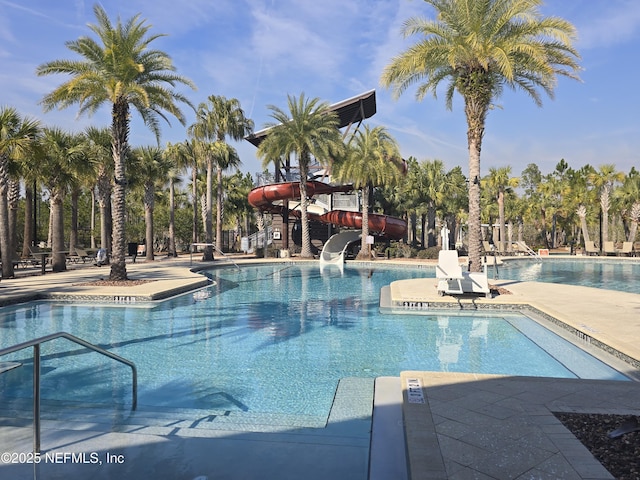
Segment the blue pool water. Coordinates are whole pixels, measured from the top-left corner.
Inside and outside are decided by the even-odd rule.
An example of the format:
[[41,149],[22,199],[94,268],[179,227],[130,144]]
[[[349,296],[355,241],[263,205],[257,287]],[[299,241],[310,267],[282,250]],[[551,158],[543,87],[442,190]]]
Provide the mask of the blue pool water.
[[[513,313],[450,313],[424,316],[380,314],[378,305],[380,288],[398,279],[432,276],[432,271],[407,268],[346,268],[343,275],[337,270],[320,272],[318,265],[274,264],[237,269],[225,268],[207,271],[216,285],[151,306],[125,306],[39,302],[0,309],[0,348],[58,331],[66,331],[137,363],[139,383],[139,409],[172,407],[230,412],[251,412],[327,417],[339,380],[348,377],[398,376],[402,370],[429,370],[539,376],[626,379],[621,374],[522,315]],[[42,345],[43,399],[95,403],[130,403],[130,369],[62,339]],[[24,366],[0,376],[0,399],[31,397],[30,349],[0,359],[24,362]]]
[[[573,260],[549,258],[541,261],[529,259],[508,260],[498,267],[499,278],[526,281],[531,281],[557,283],[606,289],[632,293],[640,293],[640,284],[637,280],[640,276],[640,262],[609,259],[587,259]],[[489,277],[493,278],[493,270],[489,269]]]

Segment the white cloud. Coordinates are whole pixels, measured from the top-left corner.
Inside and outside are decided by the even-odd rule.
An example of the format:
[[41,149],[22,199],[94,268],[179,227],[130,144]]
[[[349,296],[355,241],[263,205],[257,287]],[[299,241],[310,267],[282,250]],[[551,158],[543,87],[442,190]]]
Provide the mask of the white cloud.
[[615,0],[604,2],[589,2],[589,6],[584,15],[576,25],[578,29],[578,46],[585,49],[610,47],[640,36],[640,3],[635,0]]

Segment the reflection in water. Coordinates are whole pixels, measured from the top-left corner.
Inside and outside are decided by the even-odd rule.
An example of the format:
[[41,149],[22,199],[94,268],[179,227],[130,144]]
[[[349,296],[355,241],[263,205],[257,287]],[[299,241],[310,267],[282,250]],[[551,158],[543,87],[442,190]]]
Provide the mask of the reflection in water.
[[460,350],[463,344],[462,335],[458,333],[453,333],[449,327],[449,317],[439,317],[437,321],[440,331],[440,335],[436,342],[436,347],[438,351],[438,358],[443,371],[449,371],[449,365],[458,363]]
[[500,269],[500,278],[524,281],[546,282],[591,287],[633,293],[640,293],[640,283],[636,281],[640,274],[640,262],[609,258],[571,260],[550,258],[543,261],[519,260],[505,262]]
[[[468,372],[571,377],[575,374],[521,334],[524,318],[517,328],[500,316],[476,312],[415,315],[390,315],[379,312],[380,289],[399,279],[427,277],[431,272],[416,269],[354,268],[320,270],[316,265],[275,264],[234,270],[219,269],[208,272],[215,284],[198,292],[191,292],[149,308],[142,305],[114,306],[43,303],[4,308],[0,314],[0,345],[7,346],[63,329],[135,362],[139,372],[139,408],[154,406],[233,411],[319,415],[326,419],[339,378],[395,376],[406,370],[446,370]],[[53,342],[43,348],[43,399],[55,400],[74,398],[78,402],[130,404],[130,373],[127,368],[63,342]],[[0,405],[7,396],[31,399],[31,371],[27,366],[0,375]],[[24,353],[2,361],[15,361],[29,355]],[[550,344],[545,336],[540,344]]]

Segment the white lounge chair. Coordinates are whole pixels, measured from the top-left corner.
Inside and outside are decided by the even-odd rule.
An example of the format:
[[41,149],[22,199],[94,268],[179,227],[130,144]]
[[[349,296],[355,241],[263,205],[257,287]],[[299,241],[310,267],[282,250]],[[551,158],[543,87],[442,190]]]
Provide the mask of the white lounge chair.
[[603,244],[603,251],[604,255],[616,255],[616,251],[615,244],[613,241],[605,241]]
[[632,256],[636,255],[635,254],[633,247],[633,242],[623,242],[622,248],[617,251],[618,255]]
[[596,244],[592,241],[585,241],[585,253],[588,255],[599,255],[599,251],[595,245]]
[[488,284],[486,265],[483,272],[467,272],[463,270],[459,263],[457,250],[440,250],[438,264],[436,267],[436,276],[439,280],[437,290],[440,295],[448,294],[453,295],[459,295],[467,293],[480,293],[485,295],[486,297],[491,298],[491,291]]
[[457,250],[440,250],[439,255],[438,263],[436,267],[436,276],[439,280],[438,285],[438,293],[441,295],[454,293],[455,294],[460,294],[464,293],[462,287],[463,273],[462,268],[459,263]]

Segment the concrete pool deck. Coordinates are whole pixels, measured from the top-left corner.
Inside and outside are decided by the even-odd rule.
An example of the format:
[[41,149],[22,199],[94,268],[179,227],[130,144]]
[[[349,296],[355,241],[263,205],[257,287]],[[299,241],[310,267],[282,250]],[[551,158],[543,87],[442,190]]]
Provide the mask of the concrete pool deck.
[[[602,479],[613,478],[551,413],[567,411],[640,415],[640,383],[464,374],[440,372],[401,372],[399,382],[387,382],[388,388],[399,388],[395,395],[380,388],[375,394],[379,411],[402,411],[391,423],[377,425],[374,412],[370,479],[375,480],[386,478],[399,479],[403,470],[390,467],[394,461],[402,463],[394,449],[374,447],[379,432],[394,425],[407,438],[406,457],[411,479],[524,478]],[[97,466],[67,462],[39,465],[37,475],[34,467],[0,464],[0,477],[6,472],[12,478],[153,478],[246,479],[259,478],[298,479],[367,479],[370,425],[359,416],[341,417],[338,407],[327,429],[268,432],[195,431],[174,435],[172,429],[114,431],[92,423],[43,422],[42,453],[97,452],[101,461],[109,452],[115,455],[114,463]],[[608,347],[626,362],[628,374],[638,374],[633,362],[640,360],[640,295],[561,285],[511,281],[492,282],[512,292],[492,299],[475,298],[476,306],[501,305],[516,308],[526,305],[569,326],[566,331],[581,341]],[[190,261],[184,258],[126,265],[131,279],[158,280],[124,288],[83,284],[109,275],[109,267],[75,268],[67,272],[0,280],[0,305],[40,298],[104,299],[124,303],[165,298],[182,291],[196,289],[208,282],[201,275],[189,271]],[[390,286],[389,301],[415,309],[417,304],[457,306],[457,299],[437,296],[434,277]],[[32,444],[31,425],[5,425],[0,428],[0,452],[30,452]],[[224,260],[206,264],[197,261],[193,266],[217,266],[229,263]],[[473,301],[464,299],[464,307],[473,308]],[[349,394],[336,400],[348,403]],[[125,463],[116,463],[122,454]],[[378,261],[381,266],[392,262]],[[421,397],[424,403],[413,403]]]

